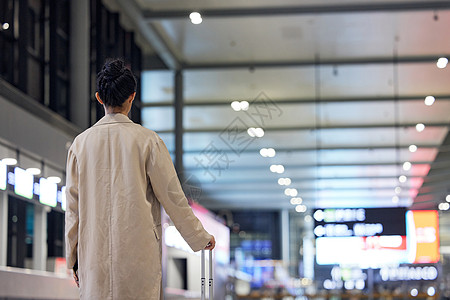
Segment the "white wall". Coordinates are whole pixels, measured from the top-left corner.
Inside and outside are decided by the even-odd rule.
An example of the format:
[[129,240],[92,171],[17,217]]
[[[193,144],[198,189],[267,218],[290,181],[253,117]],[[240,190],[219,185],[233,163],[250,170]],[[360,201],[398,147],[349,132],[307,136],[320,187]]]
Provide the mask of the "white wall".
[[15,146],[26,150],[46,160],[51,162],[60,168],[64,170],[67,150],[66,148],[72,141],[75,136],[68,134],[54,125],[51,125],[42,119],[37,117],[1,96],[0,97],[0,138]]

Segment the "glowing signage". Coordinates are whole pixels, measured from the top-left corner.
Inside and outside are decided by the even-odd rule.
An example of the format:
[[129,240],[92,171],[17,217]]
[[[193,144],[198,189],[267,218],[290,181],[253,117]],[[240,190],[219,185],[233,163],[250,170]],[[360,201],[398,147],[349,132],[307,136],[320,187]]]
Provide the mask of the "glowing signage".
[[7,166],[3,163],[0,160],[0,190],[6,190],[7,182]]
[[45,178],[40,178],[39,182],[40,188],[39,199],[40,203],[53,207],[56,207],[57,203],[57,184],[52,182]]
[[355,236],[359,237],[385,235],[395,235],[406,236],[406,231],[405,216],[406,208],[359,208],[355,209],[345,208],[340,209],[319,209],[315,211],[313,215],[315,222],[314,233],[316,237],[346,237]]
[[351,237],[322,237],[316,239],[316,260],[318,265],[356,265],[362,268],[379,268],[382,266],[403,263],[407,263],[407,258],[406,236],[383,236],[361,237],[349,236]]
[[194,203],[191,206],[194,213],[201,222],[205,229],[207,231],[215,237],[216,242],[216,246],[214,250],[216,262],[224,265],[229,264],[230,258],[230,232],[228,227],[216,220],[212,214],[206,209],[198,204]]
[[[379,219],[379,225],[372,215],[377,211],[354,209],[337,211],[313,213],[316,223],[314,232],[317,237],[316,242],[316,260],[318,265],[356,265],[362,268],[377,268],[407,263],[412,264],[437,263],[440,257],[439,248],[439,223],[437,211],[405,211],[404,217],[398,217],[404,224],[392,229],[398,220],[388,221],[386,217],[401,213],[401,210],[391,211],[390,209],[386,211],[378,209]],[[394,235],[390,234],[396,231],[400,234]],[[389,274],[396,273],[390,269]],[[425,268],[423,272],[427,272],[430,270]],[[418,272],[423,269],[413,269]]]
[[14,192],[18,195],[19,195],[28,199],[32,199],[33,197],[34,178],[33,175],[26,171],[18,167],[14,167]]
[[63,186],[61,190],[61,204],[62,210],[66,211],[66,186]]
[[406,216],[408,233],[407,235],[408,239],[408,247],[409,251],[408,256],[409,263],[434,263],[438,262],[440,257],[439,248],[439,230],[438,211],[408,211]]
[[[207,231],[215,237],[216,242],[216,246],[214,250],[215,262],[222,264],[228,264],[230,259],[230,235],[228,227],[221,223],[215,220],[213,215],[205,208],[197,204],[193,203],[191,207],[194,213]],[[178,230],[173,226],[164,225],[165,245],[176,248],[191,253],[193,252],[184,240]]]
[[432,266],[416,267],[403,266],[399,267],[385,267],[380,269],[380,273],[382,281],[395,281],[416,280],[433,280],[437,279],[438,275],[438,271],[436,267]]

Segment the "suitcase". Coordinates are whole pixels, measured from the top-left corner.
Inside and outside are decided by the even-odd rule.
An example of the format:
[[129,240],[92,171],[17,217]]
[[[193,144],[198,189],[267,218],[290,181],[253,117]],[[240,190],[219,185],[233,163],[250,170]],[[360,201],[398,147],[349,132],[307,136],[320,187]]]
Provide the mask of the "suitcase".
[[[205,300],[205,280],[206,282],[205,273],[205,251],[207,250],[201,250],[201,300]],[[209,300],[213,300],[213,267],[212,250],[209,250],[209,281],[208,279],[209,285],[209,293],[208,298]]]

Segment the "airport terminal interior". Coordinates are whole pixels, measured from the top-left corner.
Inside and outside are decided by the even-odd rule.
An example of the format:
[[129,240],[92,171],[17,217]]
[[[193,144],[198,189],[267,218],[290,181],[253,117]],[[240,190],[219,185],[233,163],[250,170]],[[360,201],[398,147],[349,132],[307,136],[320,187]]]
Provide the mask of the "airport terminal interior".
[[[0,300],[49,299],[79,299],[78,290],[66,265],[64,233],[66,153],[75,137],[103,117],[104,109],[95,99],[97,74],[107,58],[123,58],[136,76],[139,87],[129,119],[156,132],[166,144],[191,207],[204,226],[216,239],[211,273],[206,270],[206,280],[213,275],[214,300],[261,299],[305,300],[310,299],[450,299],[450,65],[450,1],[442,0],[48,0],[0,0]],[[162,211],[162,255],[164,299],[201,299],[201,254],[190,249],[168,216]]]

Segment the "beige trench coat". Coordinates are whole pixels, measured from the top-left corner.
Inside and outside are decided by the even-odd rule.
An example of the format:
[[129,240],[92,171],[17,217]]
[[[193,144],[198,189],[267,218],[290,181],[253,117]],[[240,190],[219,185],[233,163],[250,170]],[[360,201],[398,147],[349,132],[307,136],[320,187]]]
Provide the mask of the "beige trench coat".
[[97,300],[114,299],[120,300],[135,299],[162,299],[161,242],[161,214],[160,205],[161,203],[183,237],[194,251],[202,250],[211,238],[194,214],[188,204],[179,182],[169,154],[163,142],[156,133],[132,122],[128,117],[122,114],[108,114],[93,126],[76,137],[68,153],[66,183],[67,208],[65,219],[67,267],[71,269],[78,258],[81,299]]

